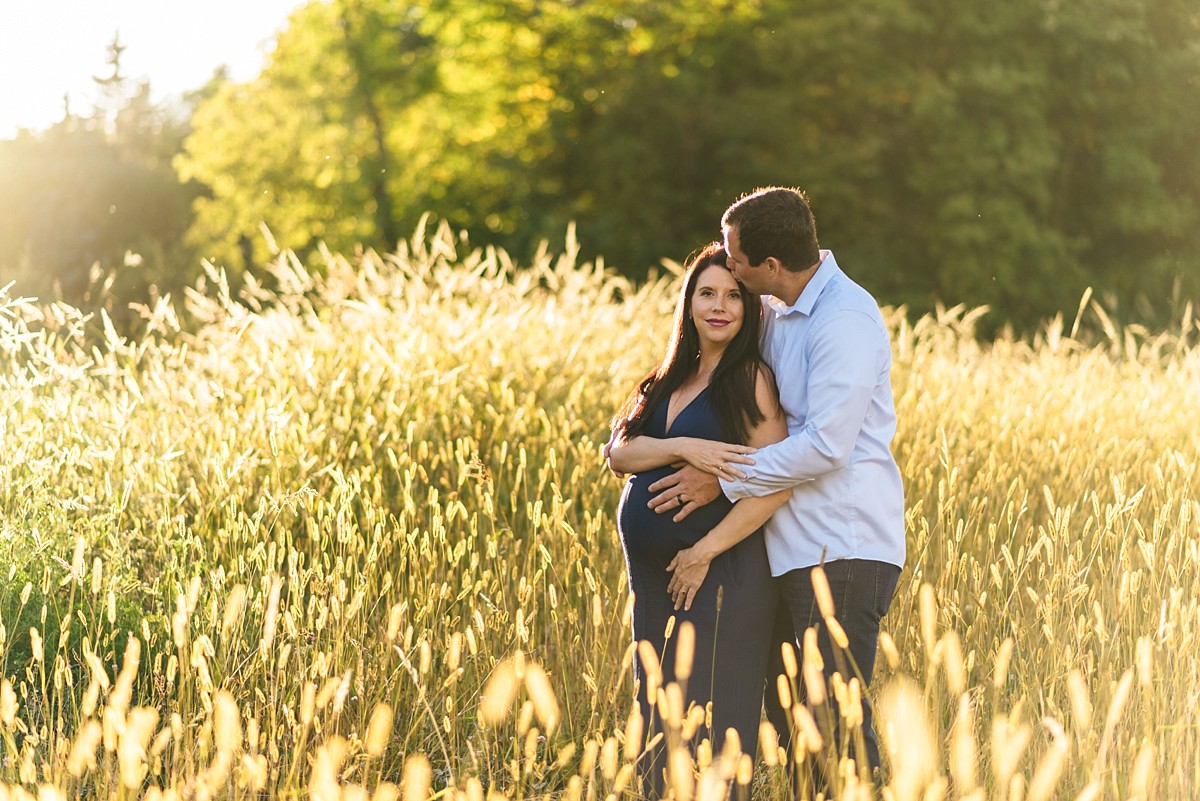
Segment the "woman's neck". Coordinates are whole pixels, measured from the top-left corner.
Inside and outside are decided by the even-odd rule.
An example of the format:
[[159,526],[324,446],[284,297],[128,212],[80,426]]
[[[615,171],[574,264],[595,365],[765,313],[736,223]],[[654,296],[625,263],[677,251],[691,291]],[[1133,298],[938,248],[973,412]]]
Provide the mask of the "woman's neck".
[[702,347],[700,351],[697,367],[697,377],[707,383],[718,365],[725,350],[725,347]]

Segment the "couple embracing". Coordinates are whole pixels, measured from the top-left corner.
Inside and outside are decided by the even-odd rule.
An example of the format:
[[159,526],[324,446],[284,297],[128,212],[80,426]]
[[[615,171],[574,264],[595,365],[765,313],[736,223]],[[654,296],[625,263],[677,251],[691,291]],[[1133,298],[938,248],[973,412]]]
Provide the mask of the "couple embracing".
[[[798,650],[808,628],[815,628],[826,680],[840,670],[846,683],[856,676],[865,691],[873,673],[880,623],[890,604],[905,557],[903,492],[900,474],[889,447],[895,431],[889,334],[875,299],[840,270],[831,252],[819,249],[814,219],[803,192],[773,186],[735,201],[722,216],[723,243],[712,243],[688,264],[664,360],[638,385],[614,419],[614,433],[605,451],[612,472],[632,475],[621,496],[618,523],[634,599],[633,638],[650,642],[661,657],[664,683],[672,681],[674,639],[665,637],[669,618],[694,624],[694,659],[684,704],[712,705],[706,731],[716,754],[730,729],[736,730],[743,751],[754,759],[765,693],[767,713],[787,745],[788,713],[780,708],[774,685],[783,668],[781,645],[789,641]],[[813,593],[813,568],[823,566],[844,638],[836,650]],[[862,700],[862,742],[848,754],[874,774],[880,763],[870,706]],[[660,747],[640,759],[644,794],[662,797],[664,757]],[[635,665],[642,716],[654,732],[656,698],[647,697],[646,666],[638,655]]]

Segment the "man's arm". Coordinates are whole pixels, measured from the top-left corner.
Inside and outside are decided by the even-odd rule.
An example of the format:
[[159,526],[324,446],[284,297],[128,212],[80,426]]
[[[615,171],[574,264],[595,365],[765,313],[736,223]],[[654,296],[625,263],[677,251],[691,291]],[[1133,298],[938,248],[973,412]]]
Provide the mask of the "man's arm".
[[[684,519],[696,509],[706,505],[721,496],[722,491],[718,476],[724,481],[731,469],[727,466],[724,471],[704,472],[691,465],[687,465],[649,486],[649,491],[655,494],[648,503],[649,508],[659,514],[674,512],[673,521],[678,522]],[[755,388],[756,402],[767,418],[750,433],[751,446],[766,446],[780,441],[787,433],[785,417],[779,404],[778,393],[768,373],[760,371]],[[752,469],[755,460],[743,463],[740,469],[743,473]]]
[[[724,492],[731,500],[748,497],[761,497],[819,477],[844,467],[848,462],[867,415],[875,389],[889,357],[887,338],[870,317],[858,311],[842,311],[810,333],[808,382],[807,389],[808,414],[802,429],[780,442],[762,449],[756,455],[756,465],[745,469],[746,478],[719,481]],[[781,383],[788,381],[785,375],[780,377]]]

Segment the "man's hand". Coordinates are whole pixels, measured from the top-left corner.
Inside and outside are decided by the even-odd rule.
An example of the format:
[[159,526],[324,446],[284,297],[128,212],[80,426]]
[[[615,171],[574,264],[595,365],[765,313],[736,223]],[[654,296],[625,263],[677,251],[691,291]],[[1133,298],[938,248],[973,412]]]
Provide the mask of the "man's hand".
[[706,505],[722,495],[722,491],[718,480],[715,476],[688,465],[649,486],[649,491],[656,494],[648,503],[649,508],[659,514],[675,510],[674,522],[680,522],[696,509]]

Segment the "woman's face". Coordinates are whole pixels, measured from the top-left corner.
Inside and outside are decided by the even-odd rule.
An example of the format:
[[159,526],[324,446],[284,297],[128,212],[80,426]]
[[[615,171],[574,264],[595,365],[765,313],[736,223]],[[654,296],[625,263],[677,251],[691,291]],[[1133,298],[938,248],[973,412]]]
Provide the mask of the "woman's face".
[[702,343],[706,342],[723,346],[728,345],[735,337],[743,324],[744,312],[744,301],[743,294],[736,280],[725,266],[711,264],[701,269],[691,299],[691,315]]

